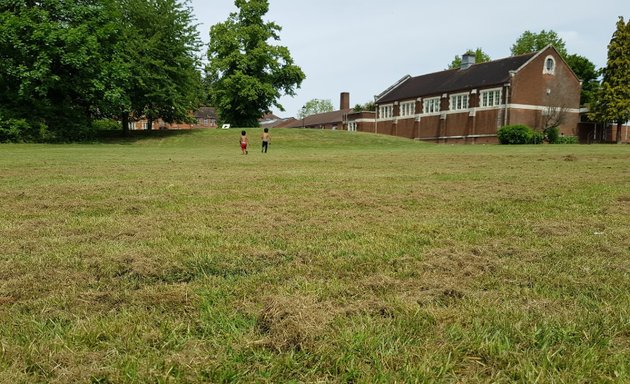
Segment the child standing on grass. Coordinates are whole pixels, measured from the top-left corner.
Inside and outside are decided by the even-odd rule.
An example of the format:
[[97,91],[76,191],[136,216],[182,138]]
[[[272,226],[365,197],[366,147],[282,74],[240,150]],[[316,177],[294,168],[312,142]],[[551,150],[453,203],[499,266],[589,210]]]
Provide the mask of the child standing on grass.
[[268,133],[269,129],[268,128],[264,128],[264,130],[261,136],[262,142],[262,147],[261,152],[266,153],[267,153],[268,147],[270,143],[270,134]]
[[241,133],[241,135],[240,140],[239,140],[242,152],[242,154],[248,154],[247,148],[249,143],[249,141],[245,131],[244,129]]

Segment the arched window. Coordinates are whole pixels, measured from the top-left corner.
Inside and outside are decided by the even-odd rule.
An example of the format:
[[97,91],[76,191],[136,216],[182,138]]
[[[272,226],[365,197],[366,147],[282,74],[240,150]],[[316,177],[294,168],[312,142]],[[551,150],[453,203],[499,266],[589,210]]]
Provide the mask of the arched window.
[[555,65],[556,67],[555,59],[551,56],[547,56],[545,60],[543,71],[543,74],[549,74],[554,75],[555,73]]

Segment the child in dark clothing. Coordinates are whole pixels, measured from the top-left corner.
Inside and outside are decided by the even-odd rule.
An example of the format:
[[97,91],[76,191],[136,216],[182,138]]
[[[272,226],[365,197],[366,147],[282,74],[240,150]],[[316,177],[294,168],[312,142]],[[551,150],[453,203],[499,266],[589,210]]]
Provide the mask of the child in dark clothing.
[[262,142],[262,147],[261,152],[266,153],[267,153],[268,147],[270,143],[270,137],[269,130],[268,128],[264,128],[264,130],[261,136]]

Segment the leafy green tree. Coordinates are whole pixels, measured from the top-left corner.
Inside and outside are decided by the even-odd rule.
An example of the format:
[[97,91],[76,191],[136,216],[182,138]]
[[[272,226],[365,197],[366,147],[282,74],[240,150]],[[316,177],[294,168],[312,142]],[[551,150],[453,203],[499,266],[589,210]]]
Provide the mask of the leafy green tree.
[[285,110],[277,100],[283,95],[295,95],[295,89],[299,87],[305,76],[301,69],[294,62],[287,47],[271,45],[270,41],[278,41],[281,28],[276,23],[263,21],[263,16],[268,12],[269,4],[267,0],[235,0],[235,4],[239,9],[239,13],[232,13],[225,22],[211,26],[206,73],[211,103],[217,108],[221,120],[236,126],[257,126],[259,117],[270,111],[272,105],[283,111]]
[[330,112],[334,110],[333,104],[330,99],[313,99],[306,102],[306,103],[298,113],[298,118],[301,119],[308,116],[321,113]]
[[101,63],[108,59],[101,54],[101,47],[116,35],[115,24],[103,17],[103,2],[95,0],[77,0],[63,2],[55,1],[39,2],[3,1],[0,6],[0,119],[23,119],[33,126],[48,127],[53,138],[80,138],[100,100],[98,93]]
[[169,121],[183,119],[201,95],[198,49],[200,44],[187,2],[180,3],[175,0],[71,0],[39,2],[0,1],[0,120],[21,121],[13,127],[37,127],[38,132],[45,133],[48,127],[50,137],[61,140],[85,138],[94,119],[120,117],[126,122],[130,116],[152,115]]
[[565,57],[568,65],[582,82],[582,88],[580,102],[581,105],[588,104],[592,104],[599,86],[599,72],[596,68],[595,64],[585,57],[575,54],[570,54]]
[[566,57],[567,53],[565,43],[558,35],[555,31],[551,30],[547,31],[543,30],[539,33],[534,33],[530,31],[525,31],[517,40],[511,48],[511,54],[514,56],[538,51],[550,44],[559,52],[562,57]]
[[[471,54],[475,55],[475,62],[480,63],[487,62],[491,60],[490,56],[484,52],[481,48],[477,48],[476,50],[468,49],[465,54]],[[456,55],[452,62],[448,67],[448,69],[456,69],[461,67],[462,61],[462,56]]]
[[375,101],[370,101],[364,104],[356,104],[354,108],[353,107],[353,111],[357,112],[366,111],[376,111],[376,104],[373,102]]
[[593,110],[590,116],[593,120],[605,122],[610,122],[615,121],[617,124],[617,143],[621,143],[621,129],[624,122],[630,120],[630,21],[624,22],[623,17],[619,17],[616,29],[608,46],[608,52],[607,65],[603,70],[603,80]]
[[118,12],[123,28],[122,36],[113,54],[123,65],[118,67],[119,87],[124,94],[119,100],[118,108],[123,122],[123,131],[128,128],[128,119],[146,117],[150,128],[154,119],[160,118],[167,122],[186,121],[190,112],[198,107],[203,96],[199,57],[198,52],[201,44],[197,30],[193,22],[192,11],[187,2],[180,2],[173,0],[124,0],[118,2]]

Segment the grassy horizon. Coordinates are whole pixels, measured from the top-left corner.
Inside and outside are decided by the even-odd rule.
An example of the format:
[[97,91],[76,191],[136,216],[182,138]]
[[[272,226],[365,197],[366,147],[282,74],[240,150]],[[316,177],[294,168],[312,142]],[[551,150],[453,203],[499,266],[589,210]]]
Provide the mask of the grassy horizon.
[[630,146],[624,145],[434,145],[394,137],[338,131],[273,129],[269,154],[260,153],[260,129],[247,129],[251,144],[248,156],[240,155],[239,129],[160,134],[89,144],[1,144],[0,153],[0,382],[40,383],[346,382],[630,382]]

